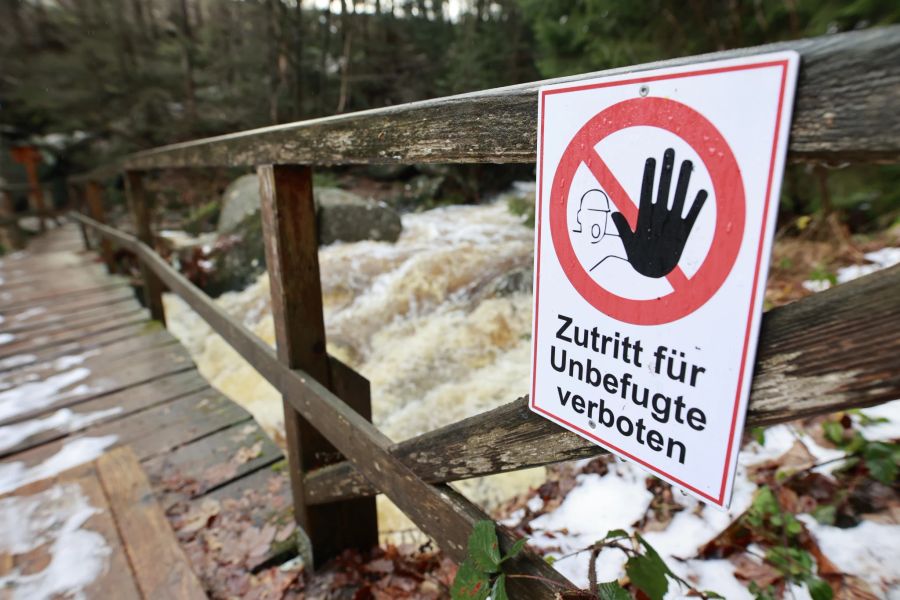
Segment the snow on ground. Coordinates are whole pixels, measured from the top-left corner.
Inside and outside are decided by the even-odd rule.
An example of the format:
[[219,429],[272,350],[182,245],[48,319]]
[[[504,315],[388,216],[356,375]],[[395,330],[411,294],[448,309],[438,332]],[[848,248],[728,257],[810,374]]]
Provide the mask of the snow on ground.
[[28,320],[36,316],[39,316],[46,313],[47,309],[41,306],[31,307],[13,316],[12,318],[16,323]]
[[0,361],[0,369],[11,369],[29,364],[33,362],[37,359],[36,355],[30,354],[19,354],[10,356],[1,360]]
[[100,511],[91,505],[79,484],[70,483],[54,486],[31,496],[14,496],[0,499],[0,554],[25,554],[44,546],[50,559],[42,569],[25,574],[17,568],[0,577],[0,593],[4,598],[38,600],[62,597],[84,598],[83,591],[107,569],[111,550],[103,536],[84,527],[89,519]]
[[885,581],[893,585],[895,591],[900,592],[900,573],[900,526],[883,524],[865,520],[856,527],[844,529],[818,523],[811,515],[800,515],[799,518],[813,535],[824,553],[842,571],[855,574],[871,585],[874,590],[882,589]]
[[854,416],[855,426],[866,439],[873,441],[887,441],[900,439],[900,399],[895,401],[864,409],[862,413],[871,420],[882,421],[863,425],[863,419],[858,416]]
[[47,417],[28,420],[0,428],[0,451],[4,451],[17,445],[36,434],[49,431],[57,431],[61,433],[67,433],[80,430],[91,424],[122,412],[122,407],[114,407],[109,409],[84,413],[76,413],[67,408],[61,409]]
[[[686,509],[675,514],[664,530],[643,532],[643,537],[656,549],[672,570],[682,577],[695,582],[696,588],[715,591],[730,599],[752,598],[746,588],[734,575],[734,565],[726,560],[692,560],[701,547],[716,537],[750,506],[757,487],[747,476],[747,467],[781,457],[800,440],[819,463],[844,455],[841,451],[821,447],[809,436],[789,425],[783,424],[765,429],[763,443],[751,442],[741,451],[731,508],[726,512],[709,507],[692,497],[673,490],[675,501]],[[605,474],[579,474],[575,486],[556,509],[529,521],[534,533],[528,543],[536,548],[551,549],[548,554],[556,559],[554,566],[578,587],[588,587],[589,551],[580,551],[601,539],[612,529],[624,529],[630,533],[645,514],[653,497],[645,482],[648,475],[636,465],[616,459]],[[855,575],[869,582],[874,590],[900,589],[900,526],[865,521],[857,527],[846,529],[820,525],[810,515],[800,515],[803,521],[819,542],[826,555],[848,574]],[[900,422],[900,400],[862,411],[868,417],[885,417],[892,421],[859,427],[868,439],[896,439]],[[624,572],[625,554],[610,548],[602,550],[597,562],[597,581],[618,579]],[[673,583],[667,598],[682,598],[684,591]],[[531,498],[528,507],[534,512],[544,505],[539,498]],[[518,511],[503,523],[511,525],[520,520],[525,511]],[[794,597],[798,600],[809,597],[805,588],[796,587]],[[825,474],[840,463],[836,463],[817,469]]]
[[[79,384],[91,375],[91,370],[81,365],[89,358],[100,353],[96,349],[85,353],[61,356],[46,364],[48,372],[54,372],[53,376],[42,376],[36,371],[11,372],[0,375],[0,421],[16,416],[44,408],[63,399],[85,394],[92,391],[91,385]],[[19,357],[11,357],[19,360],[0,363],[4,367],[8,368],[16,366],[18,361],[24,362],[34,360],[33,355],[23,355]]]
[[73,467],[98,458],[101,454],[118,440],[118,436],[114,435],[96,437],[81,437],[67,440],[59,451],[42,462],[28,468],[22,461],[6,462],[0,463],[0,494],[14,490],[26,484],[53,476]]
[[[887,247],[876,251],[867,253],[863,256],[870,262],[863,265],[851,265],[837,270],[836,277],[837,284],[845,283],[880,270],[900,263],[900,248]],[[830,288],[833,284],[826,280],[807,280],[802,283],[803,287],[812,292],[819,292]]]
[[86,385],[78,385],[73,388],[71,386],[87,378],[91,372],[89,368],[79,367],[52,375],[43,380],[31,381],[4,391],[0,393],[0,420],[5,420],[11,417],[43,408],[65,397],[70,397],[90,392],[90,387]]

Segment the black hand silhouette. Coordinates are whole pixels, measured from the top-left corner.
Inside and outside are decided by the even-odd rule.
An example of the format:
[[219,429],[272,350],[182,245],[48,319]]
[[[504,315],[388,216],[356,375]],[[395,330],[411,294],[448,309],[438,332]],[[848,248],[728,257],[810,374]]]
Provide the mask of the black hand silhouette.
[[652,199],[655,174],[655,159],[647,158],[645,165],[636,229],[632,231],[624,216],[618,212],[611,214],[614,223],[623,242],[629,263],[640,273],[648,277],[659,278],[666,276],[677,266],[691,231],[708,195],[706,190],[699,191],[687,215],[682,219],[682,214],[693,167],[690,159],[682,162],[672,208],[668,208],[669,193],[675,156],[674,150],[670,148],[665,151],[656,202]]

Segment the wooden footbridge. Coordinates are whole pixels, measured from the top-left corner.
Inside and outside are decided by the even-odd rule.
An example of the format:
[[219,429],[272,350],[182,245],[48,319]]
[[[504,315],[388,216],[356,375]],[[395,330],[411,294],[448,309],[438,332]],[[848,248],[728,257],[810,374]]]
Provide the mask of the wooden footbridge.
[[[246,411],[213,389],[198,373],[186,350],[139,304],[128,279],[108,274],[97,253],[86,251],[77,225],[69,224],[37,237],[24,251],[3,258],[0,267],[0,341],[0,496],[25,485],[18,495],[32,495],[63,483],[80,484],[93,507],[105,510],[86,525],[108,538],[114,551],[110,568],[84,591],[92,598],[203,597],[203,591],[168,526],[164,512],[176,519],[207,499],[239,501],[247,489],[273,489],[269,504],[234,516],[261,530],[268,524],[282,529],[291,503],[279,463],[283,455]],[[40,562],[39,549],[17,556],[0,548],[0,577]],[[272,556],[276,549],[260,553],[258,563]],[[127,448],[127,452],[103,454],[118,447]],[[152,490],[157,501],[148,505]]]
[[[311,168],[320,165],[400,162],[534,162],[537,92],[540,82],[236,134],[152,150],[71,180],[83,211],[70,216],[87,231],[105,240],[100,253],[108,259],[112,246],[134,255],[142,267],[142,295],[153,322],[136,303],[127,282],[107,274],[79,245],[79,232],[71,225],[48,232],[23,254],[4,259],[0,270],[1,358],[5,375],[2,425],[17,424],[36,431],[5,448],[2,467],[25,481],[53,471],[64,448],[130,446],[146,473],[158,504],[172,519],[209,498],[233,498],[264,489],[247,518],[248,526],[269,520],[282,526],[286,508],[309,538],[313,568],[349,547],[370,548],[378,539],[373,494],[385,494],[454,560],[463,561],[470,531],[486,514],[448,484],[452,481],[602,454],[602,450],[530,413],[524,397],[494,410],[396,444],[371,424],[367,381],[326,354]],[[769,424],[836,410],[873,405],[900,397],[900,266],[768,312],[763,323],[747,426]],[[218,307],[155,252],[152,206],[143,190],[143,175],[150,170],[238,165],[256,168],[261,180],[262,214],[278,350],[273,350]],[[801,54],[802,62],[789,150],[791,159],[838,164],[848,161],[895,162],[900,158],[900,113],[893,108],[900,93],[900,29],[896,26],[705,56],[703,60],[792,48]],[[289,486],[277,486],[279,453],[245,412],[207,386],[183,350],[165,330],[161,293],[165,288],[178,295],[284,396]],[[505,564],[510,591],[513,598],[553,598],[570,584],[537,554],[527,550]],[[119,176],[124,177],[135,236],[103,224],[102,185]],[[82,418],[64,420],[63,429],[38,426],[65,408]],[[503,550],[515,543],[514,533],[497,526]],[[23,558],[0,555],[0,576]],[[141,561],[127,552],[138,585]],[[95,463],[101,485],[106,481],[102,458]],[[591,76],[642,70],[636,66]],[[115,517],[114,494],[104,487]],[[216,584],[199,573],[207,591]],[[698,59],[686,58],[662,64],[686,64]],[[132,542],[122,527],[125,548]]]

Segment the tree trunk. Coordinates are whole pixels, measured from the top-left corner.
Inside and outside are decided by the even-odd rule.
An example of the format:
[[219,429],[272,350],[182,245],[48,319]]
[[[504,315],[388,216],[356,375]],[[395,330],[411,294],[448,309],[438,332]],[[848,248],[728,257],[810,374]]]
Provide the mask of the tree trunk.
[[324,12],[324,21],[322,27],[322,34],[321,51],[319,67],[319,81],[317,99],[316,97],[317,114],[322,115],[325,111],[325,102],[327,83],[327,58],[330,47],[332,14],[330,0],[328,5]]
[[294,25],[293,50],[294,61],[293,76],[294,88],[292,96],[295,103],[294,118],[299,120],[303,114],[304,83],[303,46],[304,33],[303,26],[304,22],[302,1],[298,0],[296,5],[296,9]]
[[339,98],[336,113],[343,113],[347,105],[349,90],[349,76],[350,58],[352,43],[353,32],[351,30],[345,38],[341,64],[342,66]]
[[185,102],[185,118],[189,123],[193,123],[196,118],[196,100],[194,76],[193,35],[189,15],[187,0],[180,0],[179,4],[180,10],[180,40],[182,48],[182,62],[184,82]]
[[347,102],[349,90],[350,55],[352,47],[352,32],[350,29],[350,16],[347,9],[347,0],[340,0],[341,12],[341,33],[343,45],[341,63],[341,78],[339,96],[336,112],[341,114],[347,106]]

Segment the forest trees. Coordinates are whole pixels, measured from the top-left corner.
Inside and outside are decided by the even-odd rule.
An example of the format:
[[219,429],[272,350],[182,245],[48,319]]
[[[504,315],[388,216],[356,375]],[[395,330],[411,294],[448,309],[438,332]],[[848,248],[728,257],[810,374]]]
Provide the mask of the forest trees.
[[514,0],[451,3],[441,0],[308,0],[61,0],[57,2],[18,0],[0,1],[0,118],[5,136],[15,141],[37,134],[87,132],[91,154],[79,157],[82,166],[129,151],[219,133],[404,102],[536,78],[528,28]]
[[81,142],[61,150],[78,170],[134,150],[210,135],[563,75],[666,58],[900,21],[900,4],[887,0],[751,0],[631,1],[621,0],[227,0],[0,0],[0,133],[8,143],[52,133]]

